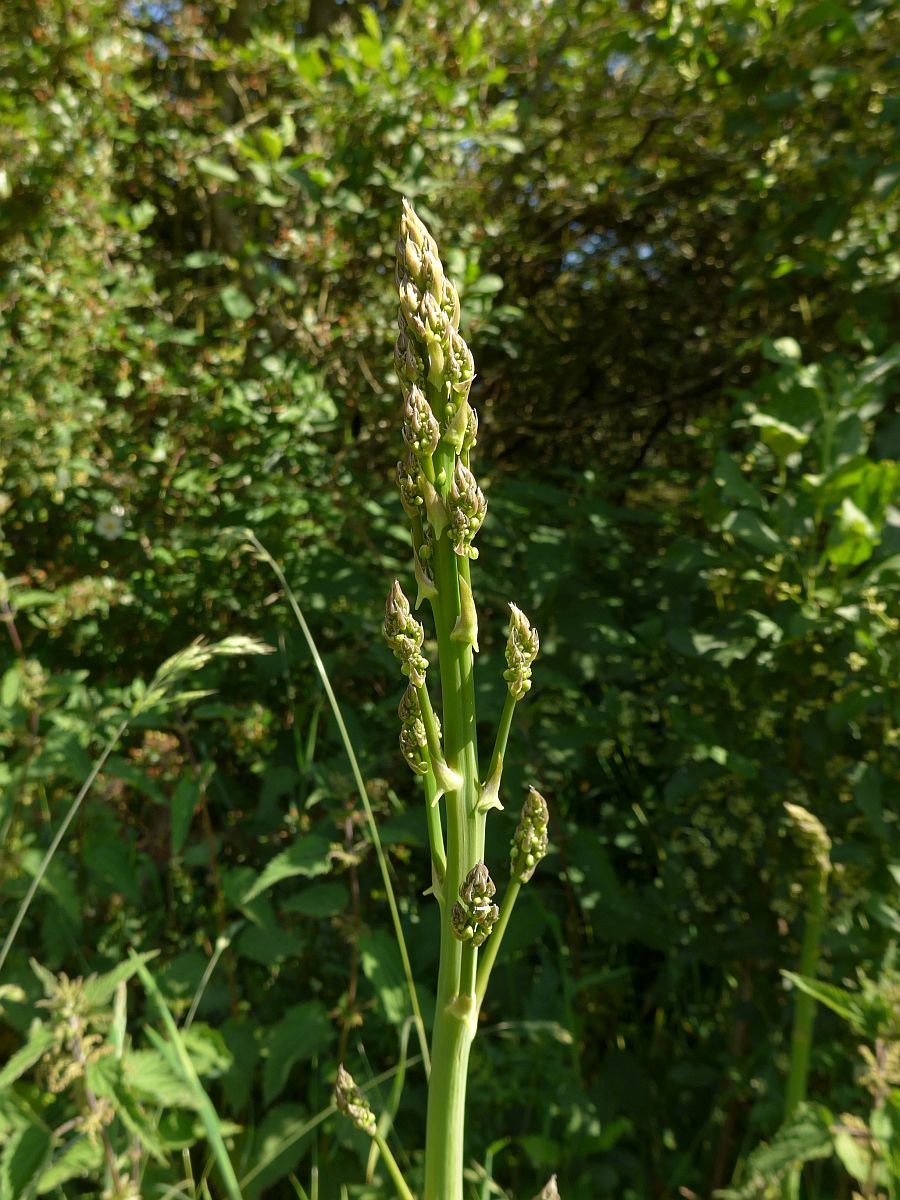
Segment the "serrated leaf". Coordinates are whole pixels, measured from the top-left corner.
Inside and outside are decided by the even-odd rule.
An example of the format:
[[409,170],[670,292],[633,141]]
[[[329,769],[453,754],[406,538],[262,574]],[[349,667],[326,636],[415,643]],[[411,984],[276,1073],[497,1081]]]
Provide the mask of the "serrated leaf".
[[221,1034],[205,1023],[196,1022],[188,1028],[182,1031],[182,1038],[198,1075],[219,1075],[228,1070],[232,1063],[232,1057]]
[[834,1149],[831,1128],[833,1121],[832,1115],[824,1106],[805,1104],[800,1106],[778,1131],[770,1143],[763,1143],[748,1156],[742,1172],[745,1181],[737,1188],[716,1192],[720,1200],[754,1200],[768,1194],[768,1189],[791,1170],[806,1162],[829,1157]]
[[87,1178],[101,1171],[103,1160],[103,1146],[99,1139],[94,1144],[85,1135],[68,1143],[43,1172],[37,1185],[37,1195],[43,1195],[53,1192],[63,1184],[71,1180]]
[[330,868],[330,842],[322,836],[314,835],[300,835],[292,845],[269,862],[257,880],[243,896],[242,903],[247,904],[263,892],[282,880],[301,875],[311,877],[327,873]]
[[96,1095],[110,1100],[118,1118],[132,1135],[137,1138],[150,1155],[159,1162],[166,1162],[165,1150],[157,1135],[154,1121],[142,1108],[137,1098],[128,1086],[121,1061],[109,1056],[88,1064],[86,1076],[89,1085]]
[[263,1075],[264,1101],[267,1105],[281,1093],[294,1066],[326,1048],[331,1043],[332,1029],[325,1006],[316,1000],[293,1006],[269,1033],[266,1039],[266,1048],[268,1052]]
[[[87,1002],[91,1007],[98,1008],[106,1006],[111,1000],[119,984],[128,981],[136,973],[137,967],[133,960],[126,960],[104,974],[87,979],[83,986],[83,993]],[[150,961],[160,952],[153,950],[135,956],[143,963]]]
[[55,1039],[52,1029],[36,1021],[31,1027],[27,1041],[19,1050],[14,1053],[0,1072],[0,1089],[7,1087],[19,1078],[41,1059],[54,1043]]
[[162,1106],[196,1109],[196,1097],[178,1069],[160,1053],[154,1050],[141,1050],[128,1053],[124,1060],[124,1072],[127,1085],[144,1098],[157,1100]]
[[52,1149],[52,1137],[48,1130],[35,1124],[31,1124],[13,1135],[4,1147],[0,1159],[0,1200],[29,1200],[36,1195],[39,1180]]

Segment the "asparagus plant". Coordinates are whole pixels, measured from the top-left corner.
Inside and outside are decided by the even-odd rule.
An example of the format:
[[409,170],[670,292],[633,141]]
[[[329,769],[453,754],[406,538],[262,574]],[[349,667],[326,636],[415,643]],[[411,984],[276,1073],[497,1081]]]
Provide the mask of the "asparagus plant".
[[[805,978],[815,980],[818,970],[827,905],[829,880],[832,867],[830,854],[832,843],[824,826],[816,816],[801,806],[787,802],[784,806],[808,861],[808,879],[805,889],[807,907],[798,974]],[[806,1097],[812,1047],[816,1000],[809,994],[800,990],[795,997],[789,1069],[785,1092],[785,1120],[789,1119]],[[797,1200],[800,1189],[800,1167],[795,1167],[786,1176],[782,1189],[782,1200]]]
[[[539,649],[539,635],[523,612],[512,603],[506,649],[505,701],[487,771],[479,769],[473,664],[478,647],[478,621],[472,592],[471,565],[479,556],[475,542],[488,506],[470,466],[479,424],[468,395],[475,375],[472,354],[459,331],[460,305],[457,289],[445,274],[436,243],[408,201],[404,200],[397,245],[396,282],[400,300],[394,361],[403,394],[403,456],[396,467],[400,499],[410,524],[416,597],[412,604],[396,580],[385,605],[384,635],[408,684],[399,705],[401,754],[422,783],[430,842],[432,892],[440,908],[440,960],[432,1040],[426,1135],[424,1200],[462,1200],[466,1085],[469,1056],[491,970],[519,892],[547,851],[548,808],[541,794],[530,788],[511,844],[509,880],[498,905],[496,885],[485,862],[485,824],[490,811],[503,808],[500,798],[504,758],[515,707],[531,688],[531,669]],[[441,723],[430,692],[424,627],[414,614],[426,601],[430,607],[436,636]],[[376,1124],[340,1068],[336,1104],[375,1138]],[[391,1157],[385,1160],[401,1197],[410,1194]],[[554,1177],[541,1195],[558,1196]]]

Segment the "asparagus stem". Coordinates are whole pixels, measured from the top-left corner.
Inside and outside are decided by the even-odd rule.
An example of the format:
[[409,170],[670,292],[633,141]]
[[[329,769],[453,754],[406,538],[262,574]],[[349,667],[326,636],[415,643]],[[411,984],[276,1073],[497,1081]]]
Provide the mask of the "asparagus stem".
[[500,914],[491,934],[483,947],[478,967],[475,988],[475,996],[476,1016],[482,1006],[493,967],[511,914],[522,885],[517,879],[511,879],[504,894],[500,909]]
[[378,1147],[388,1171],[392,1178],[397,1194],[401,1200],[416,1200],[407,1184],[392,1152],[387,1142],[381,1133],[376,1130],[373,1136],[373,1140]]
[[430,765],[428,771],[423,779],[426,803],[426,811],[431,857],[435,875],[439,884],[443,886],[445,880],[447,864],[442,821],[440,808],[437,802],[437,786]]
[[436,793],[431,802],[435,803],[445,792],[458,789],[462,781],[458,773],[448,766],[443,753],[437,723],[427,689],[424,683],[416,688],[422,720],[426,735],[432,770],[436,785]]
[[[463,1157],[466,1077],[477,1018],[478,950],[502,915],[492,900],[495,889],[483,859],[486,810],[499,806],[500,775],[514,706],[530,687],[530,667],[538,651],[538,637],[523,614],[512,605],[505,677],[509,687],[487,782],[480,801],[473,660],[479,638],[469,563],[479,554],[472,542],[484,521],[488,504],[470,468],[470,452],[477,440],[478,420],[467,398],[475,372],[471,353],[459,332],[460,303],[457,289],[444,273],[436,243],[406,200],[397,242],[398,334],[393,362],[404,393],[403,435],[408,454],[397,466],[401,500],[412,525],[418,600],[430,600],[436,629],[444,732],[442,744],[425,683],[424,636],[397,584],[386,612],[385,635],[415,689],[419,705],[402,707],[401,748],[412,769],[423,777],[433,867],[440,910],[440,958],[428,1101],[425,1165],[425,1200],[463,1200]],[[546,805],[531,801],[526,832],[518,830],[511,899],[546,849]],[[443,795],[446,806],[446,852],[438,802]],[[488,953],[484,986],[497,949]]]
[[[808,904],[799,964],[799,974],[813,980],[818,972],[827,905],[828,886],[831,867],[830,856],[831,842],[824,828],[815,816],[798,806],[786,803],[786,808],[798,835],[811,854],[812,870],[808,893]],[[789,1118],[806,1098],[816,1009],[816,1000],[804,992],[795,991],[789,1072],[785,1092],[785,1119]],[[782,1183],[782,1200],[799,1200],[801,1172],[799,1167],[791,1170]]]

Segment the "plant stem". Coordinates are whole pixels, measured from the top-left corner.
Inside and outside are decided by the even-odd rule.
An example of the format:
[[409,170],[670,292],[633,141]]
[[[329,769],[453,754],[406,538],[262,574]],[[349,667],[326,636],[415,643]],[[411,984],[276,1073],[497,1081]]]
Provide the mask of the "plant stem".
[[458,995],[452,1004],[439,1008],[436,1015],[433,1042],[433,1066],[429,1089],[428,1112],[426,1137],[425,1200],[463,1200],[464,1123],[466,1084],[470,1049],[475,1033],[474,997]]
[[486,992],[493,966],[500,948],[501,943],[515,903],[522,885],[518,880],[513,878],[509,881],[500,906],[500,914],[491,934],[484,945],[479,962],[475,990],[476,1012],[480,1011]]
[[388,1171],[391,1176],[400,1200],[415,1200],[413,1194],[406,1183],[401,1171],[383,1135],[376,1131],[373,1137],[373,1141],[378,1147]]
[[433,605],[438,641],[444,724],[444,751],[449,766],[463,776],[462,788],[447,794],[447,857],[445,883],[441,900],[441,941],[437,999],[432,1046],[432,1074],[429,1087],[425,1168],[425,1200],[463,1200],[465,1097],[469,1054],[475,1031],[474,973],[477,956],[473,947],[463,948],[451,929],[450,914],[467,871],[474,865],[475,805],[478,781],[472,651],[469,645],[450,639],[459,613],[458,562],[445,532],[436,542],[435,577],[440,602]]
[[434,800],[437,789],[433,772],[430,767],[423,780],[430,849],[435,879],[442,888],[446,878],[447,863],[441,814],[439,803]]
[[13,943],[35,895],[43,880],[52,860],[73,820],[110,755],[130,724],[131,714],[118,725],[106,744],[56,832],[20,905],[0,951],[0,972],[5,963]]
[[[794,1011],[789,1072],[786,1086],[784,1115],[787,1120],[806,1098],[816,1005],[815,998],[795,988]],[[816,871],[807,912],[798,973],[806,978],[814,979],[818,971],[826,907],[829,871],[821,869]],[[783,1200],[798,1200],[801,1174],[800,1168],[795,1168],[785,1179],[782,1189]]]

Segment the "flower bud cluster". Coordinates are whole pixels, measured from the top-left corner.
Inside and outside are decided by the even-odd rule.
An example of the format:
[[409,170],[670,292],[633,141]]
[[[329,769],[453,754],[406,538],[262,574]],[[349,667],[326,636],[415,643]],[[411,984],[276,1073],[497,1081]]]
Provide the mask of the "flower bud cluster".
[[341,1064],[338,1069],[334,1092],[335,1105],[341,1113],[351,1119],[356,1126],[371,1136],[376,1133],[376,1123],[374,1114],[368,1102],[347,1070]]
[[831,840],[823,824],[813,813],[801,806],[790,802],[785,802],[784,807],[794,827],[794,831],[807,853],[812,863],[820,873],[827,875],[831,870],[830,854],[832,846]]
[[451,924],[454,935],[463,942],[469,942],[476,947],[481,946],[490,934],[499,916],[499,908],[492,901],[496,888],[484,863],[479,861],[467,874],[459,890],[460,902],[455,903],[451,913]]
[[511,618],[506,650],[507,670],[502,674],[515,701],[520,701],[531,687],[531,667],[538,653],[540,642],[538,633],[523,612],[510,602]]
[[472,473],[458,458],[449,490],[448,506],[450,518],[450,536],[454,551],[459,556],[474,559],[478,558],[478,551],[472,544],[474,538],[483,523],[487,508],[487,502]]
[[[429,763],[427,752],[427,738],[420,707],[418,696],[414,687],[409,684],[397,711],[401,720],[400,744],[403,757],[415,774],[422,775],[427,774]],[[438,725],[438,737],[441,732]]]
[[457,289],[444,273],[436,243],[408,201],[404,200],[396,253],[396,283],[400,301],[398,321],[400,329],[395,350],[395,367],[406,394],[414,385],[424,389],[426,380],[439,398],[437,417],[441,434],[447,434],[458,452],[467,426],[468,395],[474,375],[474,363],[468,347],[459,333],[460,304]]
[[415,454],[410,450],[403,459],[397,462],[397,482],[403,508],[407,515],[412,518],[418,515],[424,502],[420,487],[421,468]]
[[440,429],[424,393],[417,384],[413,384],[406,393],[404,408],[403,436],[408,448],[416,456],[431,455],[436,450],[440,439]]
[[525,884],[530,880],[538,863],[546,856],[548,845],[548,835],[549,813],[546,801],[536,789],[530,788],[529,793],[524,802],[519,822],[512,839],[510,864],[511,878]]
[[424,627],[411,614],[410,605],[399,583],[395,580],[386,602],[383,629],[385,639],[400,663],[402,672],[414,686],[424,686],[425,674],[428,664],[421,651],[424,640]]

